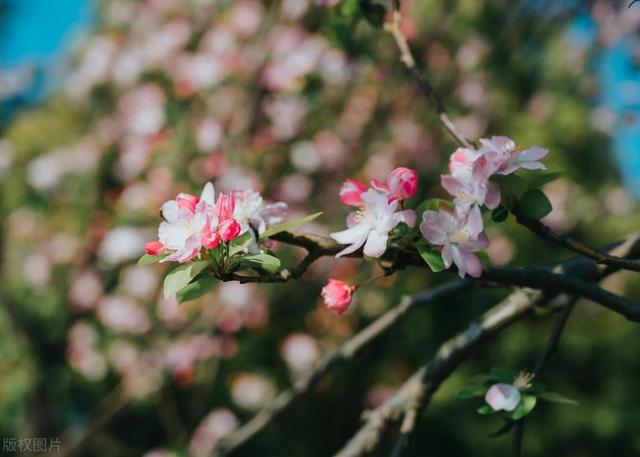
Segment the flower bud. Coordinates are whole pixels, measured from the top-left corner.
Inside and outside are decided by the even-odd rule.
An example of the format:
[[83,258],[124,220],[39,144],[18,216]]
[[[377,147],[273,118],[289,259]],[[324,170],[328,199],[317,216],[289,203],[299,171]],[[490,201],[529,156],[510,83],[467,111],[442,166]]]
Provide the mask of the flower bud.
[[342,202],[348,205],[355,206],[359,206],[363,204],[362,199],[362,193],[365,192],[366,188],[360,181],[353,179],[347,179],[342,185],[339,194]]
[[223,241],[227,242],[235,238],[240,234],[241,230],[241,226],[236,220],[232,218],[233,219],[227,219],[220,223],[219,230],[220,236]]
[[341,315],[347,310],[352,300],[352,293],[356,290],[356,286],[349,285],[339,280],[329,279],[328,283],[322,288],[321,295],[324,300],[326,306],[330,309]]
[[498,411],[502,410],[507,411],[512,411],[516,408],[520,401],[521,395],[518,389],[510,384],[500,383],[492,386],[485,394],[485,401],[494,411]]
[[145,250],[146,254],[154,256],[158,256],[162,254],[167,251],[167,248],[159,241],[152,241],[145,244]]
[[191,213],[195,213],[195,208],[199,201],[199,197],[184,193],[179,193],[176,198],[176,202],[179,208],[187,208]]

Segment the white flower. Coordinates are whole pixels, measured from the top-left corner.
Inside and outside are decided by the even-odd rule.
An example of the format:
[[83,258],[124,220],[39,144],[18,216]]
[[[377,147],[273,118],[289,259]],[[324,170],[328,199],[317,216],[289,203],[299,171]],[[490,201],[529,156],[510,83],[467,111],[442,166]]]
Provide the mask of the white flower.
[[498,411],[502,410],[507,411],[513,411],[519,403],[521,399],[521,395],[517,387],[513,385],[504,383],[500,383],[492,386],[485,394],[485,401],[494,411]]
[[283,221],[287,211],[287,206],[284,202],[279,202],[272,204],[265,204],[262,196],[258,192],[248,189],[234,192],[235,202],[234,218],[240,223],[242,229],[240,233],[245,233],[251,226],[260,234],[264,233],[266,229]]
[[362,194],[362,200],[363,204],[359,211],[350,213],[347,219],[348,229],[329,235],[340,244],[348,244],[349,246],[337,254],[336,257],[346,255],[356,251],[364,245],[364,254],[371,257],[380,257],[386,250],[389,232],[402,222],[410,226],[414,226],[416,218],[415,212],[411,210],[397,211],[398,201],[389,202],[386,194],[370,189]]
[[202,231],[213,216],[214,203],[214,190],[211,183],[207,183],[200,198],[186,194],[181,194],[174,200],[167,201],[162,207],[162,215],[165,220],[159,227],[158,236],[160,242],[167,248],[176,251],[161,260],[161,262],[170,261],[187,262],[197,255],[202,247]]

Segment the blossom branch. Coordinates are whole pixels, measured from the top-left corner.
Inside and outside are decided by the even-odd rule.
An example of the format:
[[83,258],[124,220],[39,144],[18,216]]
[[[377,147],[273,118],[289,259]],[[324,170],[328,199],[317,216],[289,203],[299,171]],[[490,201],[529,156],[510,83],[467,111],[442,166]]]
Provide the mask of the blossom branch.
[[[507,298],[483,315],[479,323],[472,324],[466,331],[453,338],[439,348],[435,357],[408,380],[392,398],[375,410],[365,415],[366,423],[336,456],[341,457],[360,456],[376,447],[387,427],[404,415],[401,433],[394,449],[394,457],[399,457],[407,446],[410,437],[415,427],[417,418],[439,386],[457,367],[469,353],[486,339],[519,319],[536,306],[552,297],[538,290],[524,288],[514,290]],[[587,259],[579,258],[554,267],[554,271],[561,272],[570,277],[599,281],[616,270],[612,268],[602,269]],[[640,246],[635,237],[631,237],[611,250],[620,257],[636,257],[640,252]],[[545,351],[547,359],[554,351],[569,314],[565,309],[566,315],[553,329],[551,343]],[[547,362],[538,362],[539,367]]]
[[410,377],[390,399],[374,410],[363,414],[365,424],[334,457],[350,457],[361,456],[374,449],[380,442],[387,428],[409,410],[414,409],[419,413],[439,386],[473,351],[490,337],[514,323],[524,316],[543,300],[543,293],[528,289],[517,289],[504,300],[492,308],[465,330],[440,346],[435,356]]
[[[587,259],[582,260],[576,259],[580,266],[591,271],[589,275],[584,275],[584,279],[568,273],[565,267],[568,263],[553,266],[548,268],[536,267],[514,268],[486,268],[479,280],[490,281],[512,286],[527,287],[553,292],[569,292],[591,300],[603,306],[624,316],[631,321],[640,322],[640,305],[632,301],[602,289],[586,280],[598,274],[593,262]],[[282,232],[273,238],[285,243],[303,247],[318,256],[332,255],[341,248],[334,240],[317,235]],[[410,265],[423,266],[424,262],[413,252],[389,249],[382,258],[387,261],[395,260],[394,268],[400,269]],[[637,257],[640,243],[637,236],[633,235],[623,243],[626,248],[623,256]],[[287,280],[281,274],[258,277],[242,277],[233,279],[248,282],[281,282]],[[362,251],[356,251],[348,256],[355,257],[362,257]]]
[[472,147],[471,143],[462,134],[450,118],[442,101],[426,77],[421,72],[417,66],[416,62],[410,49],[406,38],[402,32],[400,26],[402,17],[400,10],[400,0],[392,0],[393,10],[391,23],[385,24],[385,28],[393,37],[400,52],[400,59],[405,66],[411,73],[421,91],[430,101],[434,107],[438,115],[439,120],[442,125],[458,144],[465,147]]
[[310,391],[329,370],[338,364],[352,359],[365,347],[385,333],[412,310],[417,307],[434,303],[442,299],[472,288],[474,284],[470,281],[457,281],[438,286],[428,291],[403,298],[397,306],[388,311],[337,349],[324,357],[311,372],[299,380],[290,388],[281,393],[267,406],[242,427],[224,438],[214,455],[219,456],[224,456],[232,452],[260,432],[302,395]]
[[[430,83],[418,68],[406,38],[400,28],[401,21],[400,0],[392,0],[393,12],[391,23],[385,24],[385,28],[394,38],[400,53],[400,59],[413,76],[423,94],[430,100],[436,111],[443,126],[459,145],[468,148],[472,148],[471,144],[460,132],[448,115],[444,104]],[[599,263],[634,271],[640,271],[640,260],[627,260],[601,252],[564,234],[558,234],[538,220],[520,217],[516,214],[518,223],[526,227],[542,238],[567,248],[592,259]]]

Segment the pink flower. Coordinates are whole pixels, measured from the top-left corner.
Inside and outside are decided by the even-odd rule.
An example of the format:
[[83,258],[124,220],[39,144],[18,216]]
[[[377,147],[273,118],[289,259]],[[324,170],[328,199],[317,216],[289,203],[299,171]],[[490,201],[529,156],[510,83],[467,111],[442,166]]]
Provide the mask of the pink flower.
[[464,277],[466,273],[473,277],[479,277],[482,273],[482,267],[477,257],[474,253],[488,247],[489,241],[486,235],[482,230],[482,219],[479,211],[471,211],[467,213],[450,212],[442,210],[438,211],[425,211],[423,215],[423,221],[420,226],[420,230],[424,237],[433,245],[442,246],[441,254],[445,267],[449,268],[452,263],[456,264],[460,277]]
[[237,237],[240,233],[242,228],[236,219],[234,219],[235,203],[235,198],[233,193],[231,194],[220,194],[216,203],[215,214],[217,219],[219,236],[225,243]]
[[329,235],[340,244],[350,245],[335,256],[338,257],[352,253],[364,246],[363,250],[364,254],[370,257],[381,257],[385,252],[390,231],[402,222],[411,227],[415,226],[416,216],[413,210],[396,211],[398,206],[398,200],[389,203],[386,195],[373,189],[370,189],[362,194],[362,205],[358,211],[350,213],[347,219],[347,229],[339,232],[335,232]]
[[509,175],[521,168],[533,170],[540,169],[545,169],[545,167],[539,160],[548,154],[548,150],[537,146],[527,149],[523,151],[519,151],[515,142],[507,136],[495,136],[488,139],[479,139],[482,146],[479,151],[486,159],[492,170],[491,174],[498,174]]
[[342,202],[348,205],[353,206],[360,206],[363,204],[362,199],[362,195],[366,190],[365,185],[359,181],[354,179],[347,179],[342,185],[339,194]]
[[485,402],[495,411],[512,411],[516,408],[520,401],[521,395],[517,387],[511,384],[499,383],[500,384],[495,384],[485,393]]
[[479,157],[480,153],[474,149],[464,148],[459,148],[450,156],[449,165],[449,169],[452,175],[459,176],[461,172],[464,173],[467,171],[471,171],[474,161]]
[[194,197],[187,194],[179,194],[175,200],[170,200],[162,205],[162,215],[165,221],[161,223],[158,233],[159,242],[175,252],[161,260],[161,262],[176,261],[183,263],[192,259],[199,253],[202,246],[202,232],[210,223],[213,210],[214,196],[214,190],[212,184],[207,182],[200,198]]
[[328,283],[322,288],[321,295],[327,307],[341,315],[347,310],[352,300],[352,295],[358,287],[349,285],[339,280],[333,279],[329,279]]
[[220,234],[220,238],[225,242],[227,242],[235,238],[239,235],[241,231],[241,226],[235,219],[231,218],[227,219],[220,223],[218,230]]
[[234,213],[235,205],[235,198],[233,194],[225,195],[227,194],[220,194],[216,202],[215,211],[217,217],[219,221],[223,221],[232,218]]
[[167,248],[159,241],[152,241],[145,244],[145,250],[146,254],[154,256],[158,256],[162,254],[167,251]]
[[267,228],[281,223],[285,218],[288,208],[286,203],[280,202],[269,204],[265,204],[262,196],[256,191],[249,189],[234,191],[235,202],[234,217],[240,224],[242,228],[241,234],[245,232],[252,226],[260,235],[265,232]]
[[549,153],[548,149],[542,148],[538,146],[534,146],[519,153],[516,158],[515,163],[521,168],[532,170],[543,170],[547,168],[540,162],[538,160],[544,157]]
[[210,223],[205,225],[205,226],[201,232],[200,236],[200,240],[204,248],[209,249],[213,249],[219,245],[220,239],[220,233],[216,230],[212,228]]
[[181,193],[177,195],[175,200],[179,208],[187,208],[190,212],[194,213],[196,206],[199,202],[199,198],[195,196],[185,193]]
[[498,185],[484,177],[483,159],[480,159],[474,163],[474,169],[470,171],[468,175],[454,176],[456,175],[443,175],[441,178],[441,184],[449,194],[453,196],[456,207],[463,211],[466,211],[475,206],[480,206],[485,205],[490,209],[496,208],[500,202],[500,189]]
[[371,186],[378,190],[385,192],[388,196],[389,202],[390,203],[396,200],[400,201],[415,195],[417,188],[418,177],[415,171],[406,167],[398,167],[389,174],[385,184],[375,179],[371,179]]

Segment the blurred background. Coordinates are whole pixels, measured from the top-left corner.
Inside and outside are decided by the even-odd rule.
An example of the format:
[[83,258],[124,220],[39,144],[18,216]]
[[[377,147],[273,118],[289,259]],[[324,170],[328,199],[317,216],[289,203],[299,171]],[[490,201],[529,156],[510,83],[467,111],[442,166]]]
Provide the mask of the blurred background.
[[[58,0],[0,0],[0,436],[57,439],[64,455],[113,456],[208,456],[221,438],[246,420],[330,350],[395,304],[403,296],[455,278],[414,268],[359,291],[352,311],[341,317],[322,308],[318,294],[329,275],[357,282],[371,276],[373,267],[354,260],[322,259],[299,282],[277,285],[223,283],[201,300],[180,305],[162,298],[160,286],[165,266],[135,267],[146,241],[154,239],[161,204],[181,190],[197,194],[208,179],[221,191],[253,186],[269,199],[288,202],[291,219],[320,210],[326,213],[306,230],[324,234],[343,226],[347,211],[336,195],[344,178],[382,178],[399,164],[419,169],[422,182],[413,203],[443,195],[438,179],[455,147],[399,62],[392,38],[379,27],[382,19],[369,0]],[[467,138],[506,134],[525,147],[535,144],[550,148],[547,167],[564,175],[544,189],[555,207],[544,222],[596,246],[614,241],[637,229],[640,217],[636,200],[640,193],[640,6],[616,1],[404,0],[402,27],[424,69]],[[542,379],[548,388],[580,401],[580,408],[541,404],[527,421],[526,456],[640,456],[639,328],[620,317],[582,301],[570,320],[560,348]],[[326,456],[336,452],[358,428],[361,410],[379,405],[448,338],[505,295],[507,290],[475,291],[416,313],[349,364],[337,367],[319,386],[236,454],[240,456]],[[490,341],[441,388],[421,422],[409,455],[486,456],[512,455],[511,437],[488,438],[501,424],[498,418],[477,416],[477,401],[456,399],[454,393],[468,378],[497,366],[531,369],[546,341],[553,319],[543,314],[531,317]],[[538,239],[508,221],[490,228],[490,260],[496,265],[542,264],[572,256]],[[606,288],[640,299],[640,281],[625,273],[607,279]],[[294,262],[302,253],[279,246],[285,261]],[[394,435],[374,454],[388,455]]]

